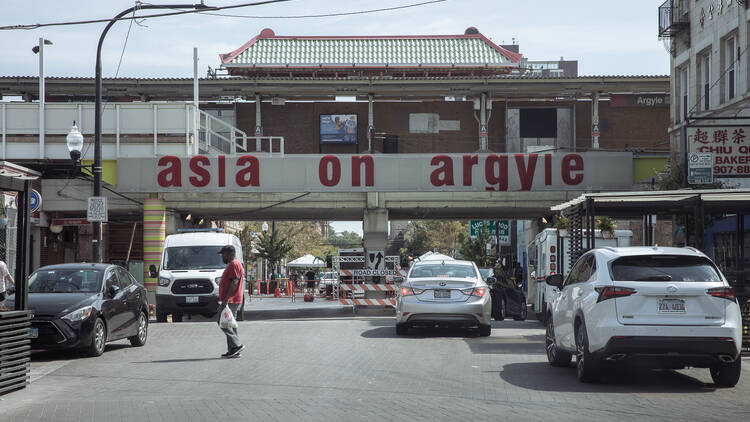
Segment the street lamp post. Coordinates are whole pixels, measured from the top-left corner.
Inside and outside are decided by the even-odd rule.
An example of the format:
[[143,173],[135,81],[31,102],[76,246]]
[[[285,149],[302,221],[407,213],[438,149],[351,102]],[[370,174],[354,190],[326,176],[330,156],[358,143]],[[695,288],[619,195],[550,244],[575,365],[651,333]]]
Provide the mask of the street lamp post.
[[44,45],[53,45],[52,41],[40,37],[38,45],[33,47],[32,50],[34,53],[39,55],[39,159],[45,159],[45,88],[44,65]]
[[[141,4],[122,11],[109,21],[99,38],[96,56],[95,81],[95,136],[93,174],[94,183],[93,192],[94,197],[101,196],[102,177],[102,163],[101,150],[102,146],[101,135],[101,114],[102,92],[101,57],[101,51],[104,39],[110,28],[122,17],[138,9],[211,9],[203,4],[152,5],[148,4]],[[92,262],[102,262],[102,236],[101,231],[102,227],[101,222],[92,222]]]

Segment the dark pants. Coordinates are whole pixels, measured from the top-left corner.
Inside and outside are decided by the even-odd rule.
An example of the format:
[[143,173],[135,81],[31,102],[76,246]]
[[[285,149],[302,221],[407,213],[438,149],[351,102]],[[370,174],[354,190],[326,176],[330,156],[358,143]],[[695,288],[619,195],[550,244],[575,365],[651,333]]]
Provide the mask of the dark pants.
[[[227,350],[230,352],[236,349],[242,344],[238,336],[237,328],[220,328],[225,334],[227,338]],[[237,316],[237,312],[240,304],[235,304],[229,303],[228,305],[233,314],[236,320]],[[217,320],[217,324],[220,322],[221,312],[219,312],[219,319]]]

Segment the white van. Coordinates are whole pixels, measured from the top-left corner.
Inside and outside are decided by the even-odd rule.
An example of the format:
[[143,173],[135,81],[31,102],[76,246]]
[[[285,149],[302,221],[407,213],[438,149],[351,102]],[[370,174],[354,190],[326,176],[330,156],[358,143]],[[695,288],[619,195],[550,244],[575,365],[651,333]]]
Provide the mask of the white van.
[[166,236],[159,268],[150,268],[153,277],[158,272],[158,281],[156,295],[156,317],[158,322],[165,322],[168,314],[172,314],[172,322],[181,322],[184,315],[200,314],[206,317],[213,317],[218,311],[218,288],[225,266],[219,251],[223,246],[230,245],[234,247],[237,259],[242,259],[242,249],[240,241],[235,235],[216,231],[193,231],[184,233],[174,234]]

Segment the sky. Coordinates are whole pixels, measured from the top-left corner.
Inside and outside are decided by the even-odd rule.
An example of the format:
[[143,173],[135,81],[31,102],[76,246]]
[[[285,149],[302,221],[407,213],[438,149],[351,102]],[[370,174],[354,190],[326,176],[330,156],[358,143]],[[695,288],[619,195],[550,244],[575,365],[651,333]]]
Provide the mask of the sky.
[[[461,34],[471,25],[497,44],[518,43],[522,54],[530,60],[579,60],[579,75],[669,75],[669,57],[662,42],[657,39],[657,9],[662,0],[632,0],[626,1],[577,0],[569,3],[549,0],[528,0],[521,2],[502,0],[448,0],[407,9],[349,16],[296,19],[282,19],[274,17],[347,12],[392,7],[419,3],[426,0],[360,0],[347,2],[327,0],[293,0],[288,2],[217,12],[228,14],[257,16],[249,18],[203,15],[186,15],[119,22],[109,31],[102,48],[102,71],[104,77],[193,77],[193,48],[197,46],[199,54],[199,76],[205,76],[207,67],[217,68],[221,64],[217,55],[235,50],[255,36],[264,28],[272,28],[277,35],[428,35]],[[105,23],[83,25],[46,27],[32,30],[0,30],[0,76],[37,76],[39,71],[39,58],[31,50],[42,36],[54,43],[44,48],[45,76],[70,77],[93,77],[97,42]],[[3,0],[0,15],[0,26],[61,22],[110,18],[136,3],[126,0]],[[333,229],[361,232],[361,222],[336,222]],[[250,0],[204,0],[207,5],[220,6],[244,3]],[[140,11],[140,15],[163,11]],[[164,0],[153,4],[176,3]]]

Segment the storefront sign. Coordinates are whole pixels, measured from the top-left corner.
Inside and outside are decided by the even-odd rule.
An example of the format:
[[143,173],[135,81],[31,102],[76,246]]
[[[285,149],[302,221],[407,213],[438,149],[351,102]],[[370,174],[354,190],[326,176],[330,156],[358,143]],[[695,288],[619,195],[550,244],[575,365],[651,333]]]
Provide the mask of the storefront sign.
[[700,127],[686,127],[687,135],[688,153],[712,153],[714,158],[713,177],[750,177],[750,130],[750,126],[702,126]]
[[612,94],[610,97],[610,107],[645,107],[649,108],[656,107],[669,107],[669,97],[665,94]]
[[51,225],[64,226],[71,226],[86,225],[91,224],[87,219],[83,218],[64,218],[62,219],[53,219]]
[[582,153],[470,154],[297,155],[272,156],[255,155],[222,156],[196,156],[190,157],[164,156],[156,158],[119,158],[117,189],[123,192],[383,192],[463,191],[468,192],[499,191],[549,191],[598,189],[603,190],[628,189],[632,186],[632,152],[586,152]]

